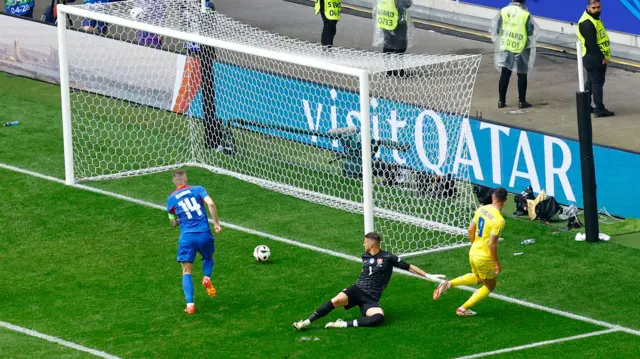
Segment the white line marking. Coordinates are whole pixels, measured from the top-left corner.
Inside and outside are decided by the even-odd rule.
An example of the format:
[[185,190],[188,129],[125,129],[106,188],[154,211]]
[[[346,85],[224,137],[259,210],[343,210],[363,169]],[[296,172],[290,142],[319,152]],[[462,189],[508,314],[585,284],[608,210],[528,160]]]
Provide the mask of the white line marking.
[[558,343],[581,339],[589,337],[602,335],[621,331],[618,329],[608,329],[606,330],[598,331],[574,336],[539,342],[534,343],[525,345],[508,348],[492,351],[456,358],[457,359],[468,359],[477,358],[522,350],[543,346]]
[[[592,324],[628,333],[633,335],[640,336],[640,331],[634,329],[628,328],[607,322],[594,319],[580,315],[540,305],[515,298],[510,297],[493,293],[490,293],[489,297],[525,307],[538,310],[549,313]],[[441,280],[433,278],[425,278],[412,273],[400,270],[395,270],[399,273],[422,279],[426,279],[430,281],[440,283]],[[459,286],[454,288],[472,292],[478,291],[476,288],[465,286]]]
[[109,359],[122,359],[115,356],[104,352],[88,348],[78,344],[71,342],[55,337],[40,333],[36,331],[17,326],[6,322],[0,321],[0,327],[1,327],[28,335],[34,337],[46,340],[47,341],[65,346],[74,349],[78,351],[86,352],[102,358]]
[[[640,336],[640,330],[628,328],[607,322],[598,320],[568,312],[544,306],[518,299],[502,295],[491,293],[490,297],[507,302],[576,320],[628,333],[633,335]],[[334,256],[356,262],[361,262],[360,258],[346,254],[322,248],[273,235],[239,226],[230,223],[220,222],[223,226],[246,233],[293,245],[314,251]],[[76,184],[71,186],[81,189],[138,204],[144,206],[163,210],[167,209],[163,206],[159,205],[115,193],[80,184]],[[0,163],[0,168],[4,168],[9,170],[26,174],[64,184],[63,180],[49,176],[7,165]],[[422,277],[412,273],[400,270],[395,271],[401,274],[415,277],[421,279],[438,283],[442,280],[432,277]],[[455,289],[461,289],[466,291],[475,292],[475,288],[464,286],[460,286]]]
[[3,168],[12,171],[21,173],[55,182],[63,184],[66,182],[62,179],[42,174],[28,170],[1,163],[0,164],[0,168]]
[[[468,243],[463,243],[444,247],[431,249],[403,254],[397,256],[404,259],[420,256],[446,251],[463,248],[472,246],[470,242],[466,242]],[[503,242],[505,238],[499,238],[498,242]]]

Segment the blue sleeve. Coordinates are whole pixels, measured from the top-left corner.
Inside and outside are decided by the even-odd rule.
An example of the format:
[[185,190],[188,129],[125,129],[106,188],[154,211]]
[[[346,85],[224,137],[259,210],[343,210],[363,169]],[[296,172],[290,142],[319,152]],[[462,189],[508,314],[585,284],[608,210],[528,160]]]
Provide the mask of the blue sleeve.
[[204,188],[205,187],[199,186],[197,187],[198,191],[198,194],[203,201],[208,195],[208,194]]

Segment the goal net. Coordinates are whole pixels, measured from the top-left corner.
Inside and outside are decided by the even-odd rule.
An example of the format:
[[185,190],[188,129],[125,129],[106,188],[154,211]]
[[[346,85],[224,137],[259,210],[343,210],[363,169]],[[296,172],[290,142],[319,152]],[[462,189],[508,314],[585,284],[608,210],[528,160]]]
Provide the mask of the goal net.
[[[59,32],[67,183],[147,174],[185,166],[197,166],[312,202],[363,215],[364,229],[381,232],[386,248],[404,256],[461,244],[474,203],[468,168],[468,113],[480,55],[394,55],[339,48],[331,49],[253,28],[209,9],[201,9],[199,1],[141,0],[59,7],[71,26],[59,25]],[[64,98],[68,85],[69,99]]]

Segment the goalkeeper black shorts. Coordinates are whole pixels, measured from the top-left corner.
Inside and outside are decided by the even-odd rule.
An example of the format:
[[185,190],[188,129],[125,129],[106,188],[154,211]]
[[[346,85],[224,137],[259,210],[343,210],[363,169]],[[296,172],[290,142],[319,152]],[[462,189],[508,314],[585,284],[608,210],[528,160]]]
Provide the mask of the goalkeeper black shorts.
[[362,316],[366,316],[367,310],[371,308],[379,308],[380,304],[372,298],[356,285],[355,284],[342,291],[344,293],[348,296],[348,303],[345,309],[348,310],[354,307],[359,306]]

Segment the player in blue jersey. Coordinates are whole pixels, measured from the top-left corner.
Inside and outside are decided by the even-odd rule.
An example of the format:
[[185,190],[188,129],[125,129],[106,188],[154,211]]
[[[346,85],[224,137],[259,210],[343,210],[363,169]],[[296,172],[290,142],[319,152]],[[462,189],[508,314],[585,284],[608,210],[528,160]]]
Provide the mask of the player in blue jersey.
[[217,235],[221,229],[216,207],[214,202],[202,186],[188,186],[186,173],[180,170],[173,173],[173,181],[176,189],[167,199],[167,209],[171,225],[175,227],[180,225],[180,234],[177,257],[177,261],[181,263],[183,275],[182,283],[187,305],[185,311],[189,314],[195,313],[194,299],[194,287],[192,279],[192,268],[197,252],[201,254],[203,261],[203,269],[204,275],[202,283],[210,297],[216,296],[216,290],[213,286],[210,279],[214,263],[213,255],[214,251],[214,239],[204,207],[207,206],[214,221],[214,230]]

